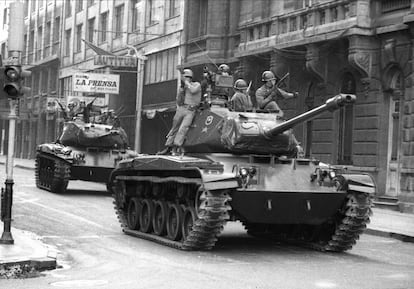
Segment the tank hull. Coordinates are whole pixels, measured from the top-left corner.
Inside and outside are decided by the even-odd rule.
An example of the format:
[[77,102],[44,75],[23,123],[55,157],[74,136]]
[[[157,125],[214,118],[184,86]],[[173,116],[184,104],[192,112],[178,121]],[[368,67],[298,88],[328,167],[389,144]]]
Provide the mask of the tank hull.
[[[342,175],[336,170],[337,175],[331,179],[318,177],[313,179],[312,175],[321,170],[321,165],[311,160],[268,157],[247,155],[217,154],[186,156],[142,156],[129,160],[121,161],[111,175],[109,187],[115,200],[117,214],[125,233],[181,249],[192,250],[212,249],[226,221],[241,221],[251,235],[286,241],[301,242],[305,245],[323,251],[344,251],[350,249],[363,231],[371,213],[371,196],[376,188],[368,175]],[[161,233],[155,229],[160,218],[166,227],[179,223],[183,235],[177,238],[167,232]],[[187,215],[192,211],[190,226],[179,217],[170,221],[168,212],[178,207],[181,214]],[[142,225],[149,217],[152,221],[153,229]],[[158,213],[153,207],[159,207],[163,204],[166,214]],[[247,176],[243,175],[243,170],[253,170],[255,175]],[[329,166],[330,175],[335,171]]]
[[44,144],[38,146],[35,161],[35,174],[37,187],[56,193],[65,193],[69,180],[79,180],[104,183],[108,182],[110,174],[120,160],[138,155],[134,151],[92,147],[91,148],[67,146],[57,143],[50,143]]

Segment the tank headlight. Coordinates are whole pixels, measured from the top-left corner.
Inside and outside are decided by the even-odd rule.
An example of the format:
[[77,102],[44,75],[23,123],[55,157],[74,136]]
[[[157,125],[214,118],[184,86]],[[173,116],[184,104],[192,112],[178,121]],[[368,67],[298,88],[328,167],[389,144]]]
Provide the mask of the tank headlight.
[[337,176],[336,175],[335,171],[330,171],[329,173],[329,177],[332,179],[333,179]]
[[242,177],[246,177],[248,174],[248,170],[245,168],[241,168],[239,172],[239,173]]

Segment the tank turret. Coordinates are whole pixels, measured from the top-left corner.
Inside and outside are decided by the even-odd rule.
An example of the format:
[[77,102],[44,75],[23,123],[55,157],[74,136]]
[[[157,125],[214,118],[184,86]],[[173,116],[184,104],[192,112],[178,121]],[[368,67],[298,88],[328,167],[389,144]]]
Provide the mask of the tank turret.
[[322,105],[286,121],[280,118],[280,116],[276,113],[237,112],[231,111],[224,107],[211,107],[211,109],[200,111],[196,116],[192,126],[188,132],[186,141],[184,145],[187,152],[198,153],[225,152],[229,152],[241,154],[248,153],[259,154],[290,155],[295,154],[297,143],[290,129],[299,124],[312,119],[326,111],[334,111],[345,105],[354,103],[356,98],[355,95],[347,94],[339,94],[329,99]]

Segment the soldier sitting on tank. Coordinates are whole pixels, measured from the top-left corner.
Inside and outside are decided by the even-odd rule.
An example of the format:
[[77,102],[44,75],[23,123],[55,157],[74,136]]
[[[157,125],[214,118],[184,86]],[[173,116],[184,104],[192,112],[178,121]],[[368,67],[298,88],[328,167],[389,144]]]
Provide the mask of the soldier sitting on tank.
[[256,90],[256,101],[259,109],[273,111],[278,112],[279,117],[283,117],[283,112],[280,108],[276,102],[277,97],[281,97],[287,99],[294,98],[298,96],[298,92],[291,93],[287,92],[280,88],[276,84],[276,78],[272,71],[264,71],[262,74],[262,82],[264,83],[261,87]]
[[247,89],[248,87],[246,82],[242,79],[238,79],[234,84],[234,90],[235,92],[230,101],[230,105],[232,110],[238,112],[240,112],[251,111],[253,107],[250,97],[247,93]]
[[183,70],[181,78],[182,85],[179,89],[177,96],[177,109],[173,119],[172,128],[166,136],[167,140],[165,144],[166,148],[157,154],[166,154],[171,153],[175,155],[180,154],[184,154],[184,150],[182,146],[185,140],[186,135],[195,115],[196,111],[200,104],[201,98],[201,86],[199,82],[193,80],[193,71],[187,68]]

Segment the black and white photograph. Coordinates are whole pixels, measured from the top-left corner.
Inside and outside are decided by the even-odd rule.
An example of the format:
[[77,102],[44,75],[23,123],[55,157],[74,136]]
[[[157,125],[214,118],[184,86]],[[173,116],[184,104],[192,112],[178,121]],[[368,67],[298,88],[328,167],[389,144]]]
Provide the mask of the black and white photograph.
[[414,288],[414,0],[0,0],[0,288],[5,289],[156,289],[410,289]]

